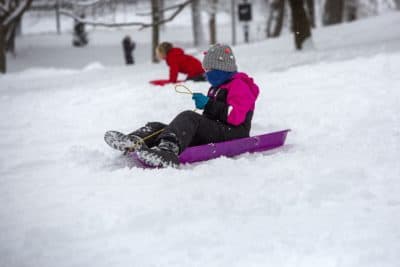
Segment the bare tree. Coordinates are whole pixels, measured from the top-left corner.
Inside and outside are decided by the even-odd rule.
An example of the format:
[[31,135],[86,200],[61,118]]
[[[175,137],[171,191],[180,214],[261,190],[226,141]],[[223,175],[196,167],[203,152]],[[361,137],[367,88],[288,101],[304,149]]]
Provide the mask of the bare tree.
[[343,21],[344,5],[344,0],[326,0],[324,8],[323,19],[323,25],[330,25],[340,23]]
[[31,6],[32,0],[4,0],[0,2],[0,72],[5,73],[7,69],[6,54],[7,44],[11,44],[14,45],[14,41],[16,25],[21,18],[24,12]]
[[194,41],[194,45],[197,46],[203,45],[205,44],[205,40],[202,22],[201,15],[200,0],[193,0],[191,5],[192,11],[192,24]]
[[282,31],[285,9],[285,0],[273,0],[270,5],[270,13],[267,22],[267,38],[280,36],[281,31]]
[[294,34],[295,42],[296,49],[301,50],[303,47],[304,43],[306,40],[311,38],[311,28],[304,7],[304,1],[302,0],[289,0],[290,8],[291,6],[292,22],[292,29]]

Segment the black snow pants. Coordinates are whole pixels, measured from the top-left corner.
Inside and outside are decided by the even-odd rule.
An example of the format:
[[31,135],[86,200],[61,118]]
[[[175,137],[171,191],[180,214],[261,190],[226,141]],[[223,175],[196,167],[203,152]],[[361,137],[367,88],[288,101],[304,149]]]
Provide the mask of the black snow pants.
[[[172,121],[158,137],[159,140],[164,139],[177,142],[180,149],[180,153],[184,151],[187,147],[219,142],[226,141],[238,138],[248,137],[250,128],[243,125],[237,127],[213,120],[206,117],[193,111],[184,111],[177,115]],[[176,140],[171,140],[171,135],[176,136]]]
[[[175,143],[180,147],[180,153],[184,151],[187,147],[226,141],[249,136],[250,128],[249,122],[239,126],[234,126],[210,119],[193,111],[188,110],[180,113],[173,119],[169,125],[159,122],[150,122],[144,127],[131,133],[132,134],[146,139],[145,142],[147,146],[152,147],[158,145],[158,144],[162,138]],[[151,139],[147,137],[151,135]]]

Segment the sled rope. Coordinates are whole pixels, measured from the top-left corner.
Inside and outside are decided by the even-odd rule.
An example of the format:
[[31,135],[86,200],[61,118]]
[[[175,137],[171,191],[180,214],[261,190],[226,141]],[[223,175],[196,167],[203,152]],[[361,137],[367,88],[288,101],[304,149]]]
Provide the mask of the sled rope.
[[[194,94],[192,90],[186,86],[182,84],[178,84],[174,86],[175,91],[178,93],[183,94],[187,94],[192,95]],[[181,87],[185,88],[181,90],[177,88]],[[197,110],[196,108],[192,111],[196,112]]]
[[146,140],[154,136],[159,134],[163,131],[164,131],[165,128],[163,128],[143,138],[139,141],[134,143],[134,145],[126,149],[125,153],[123,154],[126,154],[130,152],[132,152],[137,149],[138,149],[143,142],[144,144]]
[[[146,140],[152,137],[161,133],[166,128],[163,128],[145,137],[141,140],[137,142],[132,146],[126,149],[125,153],[123,154],[126,154],[135,150],[139,148],[142,143],[145,143]],[[182,84],[178,84],[174,86],[174,88],[177,93],[184,94],[188,94],[193,95],[193,91],[189,88],[186,86]],[[178,89],[179,87],[183,87],[183,89]],[[195,110],[196,112],[196,109]]]
[[148,139],[162,132],[162,130],[163,132],[165,128],[163,128],[159,130],[143,138],[142,141],[143,142]]
[[[184,94],[188,94],[193,95],[193,91],[191,90],[186,86],[182,84],[176,84],[174,88],[177,93]],[[179,87],[183,87],[185,89],[178,89]]]

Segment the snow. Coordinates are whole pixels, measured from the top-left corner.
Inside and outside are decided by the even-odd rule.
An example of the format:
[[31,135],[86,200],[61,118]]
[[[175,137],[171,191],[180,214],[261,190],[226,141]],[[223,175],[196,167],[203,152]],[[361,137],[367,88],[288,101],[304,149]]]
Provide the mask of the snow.
[[[295,52],[290,34],[278,39],[239,45],[234,48],[240,69],[253,76],[262,89],[253,121],[252,135],[290,128],[286,146],[270,152],[239,156],[233,159],[221,158],[203,163],[183,166],[179,169],[144,170],[132,167],[103,141],[104,132],[111,129],[128,132],[150,121],[168,122],[180,111],[193,108],[193,101],[186,95],[176,94],[172,86],[155,87],[148,84],[148,80],[166,77],[167,70],[164,64],[148,64],[150,49],[144,33],[139,33],[138,64],[126,68],[118,55],[120,42],[112,43],[129,30],[96,30],[92,36],[96,41],[84,49],[70,48],[70,35],[30,35],[17,39],[17,58],[9,58],[10,73],[0,77],[0,234],[0,266],[284,266],[397,267],[400,260],[400,106],[400,42],[399,13],[390,13],[350,24],[317,29],[313,34],[315,50]],[[190,47],[190,30],[178,25],[166,29],[163,37],[175,37],[195,53],[200,52]],[[192,91],[206,92],[207,84],[187,82]]]

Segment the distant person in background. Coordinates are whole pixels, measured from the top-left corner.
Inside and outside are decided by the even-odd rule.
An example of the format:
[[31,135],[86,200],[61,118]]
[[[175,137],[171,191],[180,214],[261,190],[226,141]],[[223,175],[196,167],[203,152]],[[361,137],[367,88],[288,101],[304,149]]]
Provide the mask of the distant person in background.
[[178,82],[178,74],[181,73],[186,74],[187,76],[186,80],[191,80],[196,82],[201,81],[206,81],[205,76],[205,72],[200,61],[196,58],[190,55],[184,53],[183,49],[177,47],[173,47],[171,43],[167,42],[163,42],[157,46],[156,50],[156,54],[159,60],[165,60],[169,68],[169,80],[159,80],[151,81],[152,84],[159,85],[163,85],[169,83],[174,83]]
[[[73,41],[73,45],[77,47],[81,47],[87,45],[88,43],[87,33],[85,29],[85,25],[82,21],[78,21],[76,18],[74,21],[74,28]],[[81,14],[80,18],[83,20],[85,18],[85,14]]]
[[127,65],[131,65],[135,63],[134,60],[133,53],[134,49],[135,51],[136,43],[130,39],[132,38],[128,35],[123,38],[122,43],[125,60],[125,61]]

